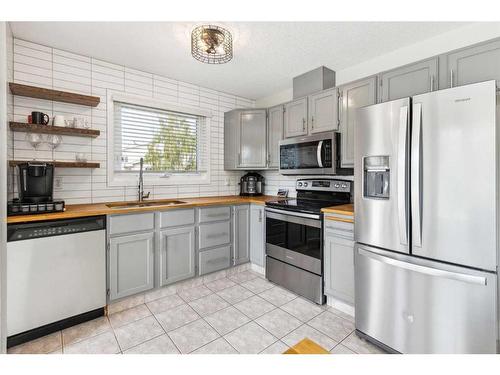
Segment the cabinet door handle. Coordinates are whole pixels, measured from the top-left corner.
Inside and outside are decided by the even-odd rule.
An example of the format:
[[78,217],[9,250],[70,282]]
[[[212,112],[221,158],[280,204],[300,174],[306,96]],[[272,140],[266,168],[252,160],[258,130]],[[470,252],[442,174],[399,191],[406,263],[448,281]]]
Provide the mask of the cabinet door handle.
[[434,77],[432,74],[430,77],[430,90],[428,90],[432,92],[434,89]]
[[262,222],[262,210],[259,210],[259,222]]
[[343,97],[341,93],[339,91],[338,98],[338,104],[337,102],[338,108],[338,121],[339,129],[341,124],[342,118],[342,114],[343,110],[342,105],[342,99]]
[[311,129],[314,129],[314,116],[311,116]]
[[306,121],[304,117],[303,119],[303,131],[305,131],[305,125]]
[[450,69],[450,88],[453,88],[454,86],[454,81],[453,83],[454,78],[454,74],[453,69]]

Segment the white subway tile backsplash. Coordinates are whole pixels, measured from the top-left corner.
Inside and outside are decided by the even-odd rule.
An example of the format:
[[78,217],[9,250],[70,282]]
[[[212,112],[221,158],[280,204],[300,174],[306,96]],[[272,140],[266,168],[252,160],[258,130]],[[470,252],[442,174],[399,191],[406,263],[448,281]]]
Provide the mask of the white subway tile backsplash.
[[[157,199],[168,198],[225,195],[238,194],[239,190],[237,183],[242,173],[223,171],[223,112],[239,107],[254,107],[253,101],[166,77],[152,74],[123,66],[22,40],[14,39],[11,54],[12,78],[15,82],[99,96],[102,101],[96,108],[22,97],[12,97],[9,118],[25,123],[29,114],[36,109],[50,115],[64,115],[68,120],[76,116],[84,116],[93,129],[101,130],[100,137],[93,139],[69,136],[63,136],[63,143],[53,151],[48,146],[45,140],[35,151],[25,139],[25,133],[9,132],[8,151],[9,157],[18,159],[63,160],[75,160],[75,153],[85,153],[89,160],[101,162],[101,168],[92,170],[86,169],[57,168],[55,175],[62,178],[62,187],[54,192],[56,198],[65,200],[67,204],[129,200],[136,199],[137,187],[107,187],[106,163],[107,157],[106,140],[107,112],[106,103],[108,90],[121,91],[210,110],[213,116],[211,120],[211,154],[210,158],[211,178],[210,183],[199,185],[159,186],[148,186],[144,189],[151,192],[151,196]],[[8,178],[9,198],[16,193],[15,168]],[[226,181],[230,181],[230,185],[226,187]]]

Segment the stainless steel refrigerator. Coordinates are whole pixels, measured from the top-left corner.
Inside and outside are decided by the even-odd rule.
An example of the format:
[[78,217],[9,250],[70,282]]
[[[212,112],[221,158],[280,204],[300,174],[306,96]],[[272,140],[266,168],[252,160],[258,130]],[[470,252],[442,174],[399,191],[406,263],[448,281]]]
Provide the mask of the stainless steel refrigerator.
[[498,286],[497,275],[498,253],[499,137],[497,121],[497,101],[495,80],[428,93],[362,108],[357,113],[355,131],[355,323],[358,334],[392,351],[407,353],[496,353],[498,344]]

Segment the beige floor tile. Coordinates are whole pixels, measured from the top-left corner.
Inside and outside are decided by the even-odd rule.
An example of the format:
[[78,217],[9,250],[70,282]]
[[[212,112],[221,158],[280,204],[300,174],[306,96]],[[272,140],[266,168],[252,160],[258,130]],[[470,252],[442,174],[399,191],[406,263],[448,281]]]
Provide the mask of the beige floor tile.
[[236,285],[237,284],[225,277],[224,278],[218,279],[205,284],[205,286],[212,290],[213,292],[217,292],[222,290]]
[[149,309],[153,314],[157,314],[183,304],[185,304],[184,300],[176,294],[172,294],[174,295],[167,296],[160,299],[155,300],[146,304]]
[[144,298],[146,303],[171,295],[176,294],[177,289],[176,284],[164,287],[145,293]]
[[120,348],[112,331],[108,331],[92,337],[86,339],[63,347],[64,354],[115,354],[120,352]]
[[200,318],[200,317],[190,306],[185,304],[166,311],[159,314],[155,315],[157,319],[160,323],[165,331],[167,332],[171,331]]
[[168,333],[169,336],[175,344],[178,349],[183,353],[189,353],[199,348],[220,337],[217,333],[207,322],[202,319],[200,319]]
[[254,279],[258,277],[261,277],[261,275],[249,270],[241,272],[237,273],[236,273],[230,276],[229,275],[229,279],[237,283],[241,283]]
[[316,304],[299,297],[287,303],[280,307],[280,308],[294,316],[304,322],[306,322],[310,320],[324,311],[324,308]]
[[157,337],[124,351],[124,354],[178,354],[180,353],[166,333],[162,335]]
[[385,354],[386,352],[376,346],[365,340],[357,336],[355,332],[352,332],[346,339],[342,341],[342,344],[349,349],[357,353],[362,354]]
[[257,294],[269,289],[273,288],[276,285],[262,278],[258,277],[257,277],[253,279],[239,284],[252,292]]
[[111,314],[126,310],[139,305],[144,304],[145,300],[145,297],[143,293],[129,297],[123,299],[115,302],[113,302],[109,305],[108,306],[108,313]]
[[212,294],[213,292],[205,286],[204,285],[200,285],[189,289],[182,290],[178,292],[179,296],[186,302],[190,302],[208,295]]
[[216,293],[230,304],[235,304],[254,295],[251,291],[239,285],[235,285],[235,286],[227,288]]
[[351,322],[335,315],[328,311],[325,311],[308,322],[308,326],[309,325],[330,337],[331,338],[339,342],[341,341],[351,333],[354,331],[354,324]]
[[107,317],[101,317],[69,328],[62,331],[63,347],[73,343],[94,336],[112,329],[109,322]]
[[209,315],[204,318],[219,334],[223,335],[245,324],[251,320],[248,317],[235,308],[230,306],[224,309],[218,311]]
[[291,301],[298,296],[280,287],[276,286],[263,292],[258,295],[274,305],[278,307],[283,305]]
[[278,341],[276,342],[259,353],[261,354],[282,354],[289,348],[286,344],[281,341]]
[[281,339],[286,344],[291,347],[295,345],[303,339],[307,338],[315,342],[321,346],[325,349],[329,351],[334,348],[334,346],[339,343],[324,334],[306,324],[304,324]]
[[234,305],[235,309],[236,308],[252,319],[255,319],[276,308],[273,304],[256,295]]
[[255,322],[263,327],[272,334],[278,338],[282,338],[303,324],[301,321],[284,311],[280,309],[276,309],[271,311],[256,319]]
[[212,294],[193,301],[188,304],[201,316],[205,316],[229,306],[229,304],[216,294]]
[[343,345],[341,344],[339,344],[333,348],[330,352],[332,354],[357,354],[351,350]]
[[256,354],[265,349],[278,340],[278,339],[256,323],[252,321],[224,336],[224,337],[239,353],[250,354]]
[[354,316],[348,314],[333,307],[328,307],[328,311],[338,316],[354,323],[355,319]]
[[59,331],[54,333],[53,333],[31,341],[12,347],[7,350],[8,354],[42,354],[49,353],[61,348],[62,346],[61,332]]
[[151,315],[150,310],[143,304],[117,313],[111,314],[108,316],[110,323],[113,328],[117,328],[124,325],[141,319]]
[[151,316],[115,329],[115,334],[122,351],[124,351],[160,335],[164,333],[164,331],[160,325],[153,316]]
[[215,340],[192,352],[192,354],[239,354],[224,338],[220,338]]

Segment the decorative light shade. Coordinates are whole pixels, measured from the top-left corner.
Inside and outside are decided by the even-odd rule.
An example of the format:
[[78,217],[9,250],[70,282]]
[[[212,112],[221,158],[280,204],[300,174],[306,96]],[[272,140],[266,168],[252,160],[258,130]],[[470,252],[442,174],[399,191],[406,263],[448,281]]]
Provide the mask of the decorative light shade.
[[229,62],[233,56],[232,36],[229,31],[221,27],[213,25],[202,25],[193,29],[191,36],[191,51],[194,58],[204,63],[213,64],[221,64]]

